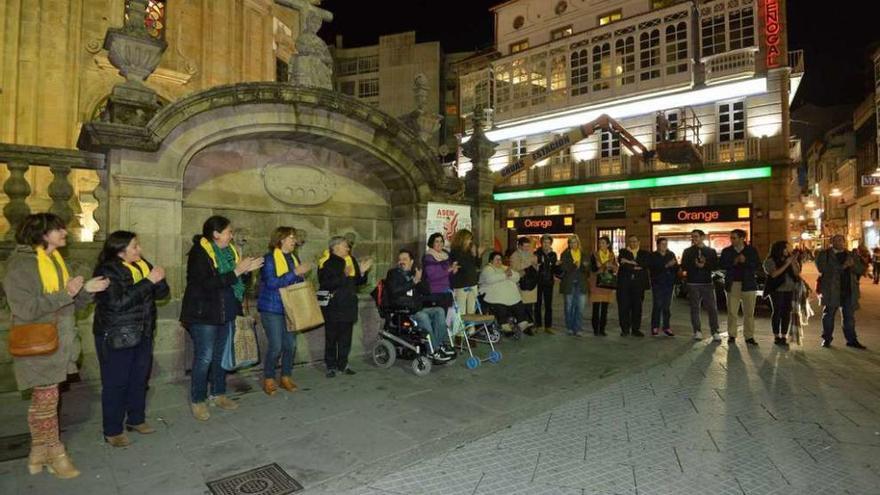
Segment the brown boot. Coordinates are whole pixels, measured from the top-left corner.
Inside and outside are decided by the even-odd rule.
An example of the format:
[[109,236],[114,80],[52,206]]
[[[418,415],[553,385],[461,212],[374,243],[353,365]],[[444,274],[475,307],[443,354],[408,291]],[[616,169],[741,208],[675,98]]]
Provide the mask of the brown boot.
[[207,421],[210,417],[210,413],[207,406],[207,403],[203,401],[198,403],[192,403],[191,405],[192,413],[195,418],[200,421]]
[[130,446],[131,442],[125,434],[126,433],[122,433],[114,436],[105,436],[105,441],[113,447],[125,447]]
[[293,382],[292,378],[288,376],[282,376],[280,382],[281,387],[289,392],[292,392],[298,389],[298,387],[295,382]]
[[222,409],[227,410],[235,410],[239,407],[237,403],[228,398],[225,395],[215,396],[214,405]]
[[28,468],[31,475],[39,474],[47,463],[48,461],[48,451],[46,446],[38,446],[36,447],[32,447],[28,459]]
[[126,427],[127,431],[135,431],[140,434],[151,434],[157,432],[154,428],[145,422],[138,425],[127,425]]
[[[271,378],[265,378],[263,381],[263,390],[267,395],[272,396],[277,392],[277,386],[275,380]],[[283,385],[283,378],[282,383]]]
[[49,472],[58,478],[63,479],[69,479],[74,478],[80,475],[80,471],[75,468],[67,455],[63,445],[59,445],[48,448],[48,457],[46,467]]

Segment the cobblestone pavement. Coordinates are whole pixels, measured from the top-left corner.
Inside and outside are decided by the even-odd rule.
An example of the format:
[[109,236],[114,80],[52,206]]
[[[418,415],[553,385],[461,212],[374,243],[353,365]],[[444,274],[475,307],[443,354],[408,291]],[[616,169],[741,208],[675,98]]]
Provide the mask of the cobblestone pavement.
[[[133,437],[133,446],[114,450],[101,441],[99,395],[95,387],[77,383],[63,398],[62,436],[83,476],[63,482],[46,475],[28,476],[24,459],[0,463],[0,494],[204,494],[207,481],[275,462],[305,486],[305,493],[358,494],[758,494],[880,494],[880,360],[874,349],[880,349],[880,289],[864,284],[864,308],[857,315],[861,340],[872,349],[866,353],[845,348],[840,337],[832,350],[818,348],[818,316],[811,321],[805,348],[780,349],[772,345],[766,312],[758,319],[759,348],[689,340],[686,305],[678,300],[673,310],[678,338],[620,338],[611,330],[607,339],[543,335],[501,345],[504,361],[468,372],[461,362],[423,378],[414,377],[404,366],[382,371],[360,362],[357,376],[326,380],[319,368],[296,369],[295,376],[303,390],[269,398],[256,389],[257,375],[244,375],[230,381],[241,407],[232,413],[212,409],[212,420],[201,424],[188,415],[187,383],[153,385],[148,400],[148,419],[160,428],[156,435]],[[0,435],[26,432],[26,403],[13,394],[0,397]]]

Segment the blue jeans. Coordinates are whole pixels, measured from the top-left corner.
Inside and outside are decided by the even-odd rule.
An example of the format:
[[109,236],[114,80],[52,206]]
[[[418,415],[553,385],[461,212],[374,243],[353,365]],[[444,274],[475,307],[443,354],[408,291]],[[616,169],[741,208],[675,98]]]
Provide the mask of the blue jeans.
[[652,288],[652,306],[651,329],[671,329],[670,323],[671,313],[670,309],[673,292],[673,285],[669,284],[665,285],[659,283],[655,283]]
[[427,307],[415,313],[413,318],[419,326],[427,331],[430,336],[433,347],[436,349],[447,342],[446,319],[447,312],[441,307]]
[[281,360],[281,376],[291,376],[294,357],[297,345],[295,332],[288,332],[285,315],[267,312],[261,312],[260,317],[267,339],[268,344],[263,369],[263,378],[274,378],[276,364],[280,354]]
[[832,340],[836,316],[839,310],[841,310],[843,319],[843,331],[847,343],[854,343],[858,341],[855,329],[855,324],[853,303],[850,301],[844,303],[839,306],[834,307],[824,306],[823,311],[822,323],[823,325],[823,339],[830,342]]
[[112,349],[106,343],[102,335],[95,335],[95,342],[102,382],[101,400],[102,404],[103,432],[105,436],[115,436],[123,433],[123,424],[138,425],[145,423],[146,390],[152,359],[152,338],[144,336],[138,345],[127,349]]
[[194,357],[192,369],[191,400],[194,403],[204,402],[208,395],[208,383],[210,382],[212,395],[224,395],[226,391],[226,371],[222,368],[221,363],[224,348],[234,321],[221,325],[191,324],[189,330],[193,340],[194,352]]
[[580,332],[582,323],[582,315],[587,299],[585,293],[581,291],[581,285],[576,279],[570,287],[570,293],[564,295],[564,311],[566,327],[569,333],[576,334]]

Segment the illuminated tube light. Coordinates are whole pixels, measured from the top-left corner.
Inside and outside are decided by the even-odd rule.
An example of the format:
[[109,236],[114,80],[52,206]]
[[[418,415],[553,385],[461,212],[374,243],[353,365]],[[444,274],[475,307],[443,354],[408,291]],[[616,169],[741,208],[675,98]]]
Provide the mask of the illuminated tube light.
[[[646,98],[642,95],[628,99],[618,99],[614,101],[585,107],[578,110],[563,112],[555,112],[549,115],[531,117],[527,119],[501,124],[496,128],[486,133],[487,138],[496,142],[563,129],[567,129],[581,125],[593,120],[604,113],[615,119],[620,119],[642,115],[652,114],[658,111],[687,106],[697,106],[724,100],[749,96],[767,92],[767,78],[755,78],[742,81],[699,89]],[[468,142],[470,135],[462,139],[462,143]]]
[[744,169],[688,174],[608,182],[563,186],[530,190],[495,193],[493,196],[496,201],[505,201],[523,199],[595,193],[665,187],[752,179],[769,178],[772,174],[772,166]]

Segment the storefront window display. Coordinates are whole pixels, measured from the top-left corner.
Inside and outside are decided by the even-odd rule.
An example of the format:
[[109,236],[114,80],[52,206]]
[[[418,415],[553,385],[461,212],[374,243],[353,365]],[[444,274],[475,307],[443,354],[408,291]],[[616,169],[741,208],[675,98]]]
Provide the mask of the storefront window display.
[[727,205],[696,207],[653,209],[650,213],[653,243],[660,237],[668,238],[668,248],[680,256],[686,248],[690,246],[690,233],[697,228],[706,232],[708,245],[719,252],[729,245],[729,232],[734,229],[741,229],[747,232],[747,238],[751,238],[751,221],[752,210],[751,205]]

